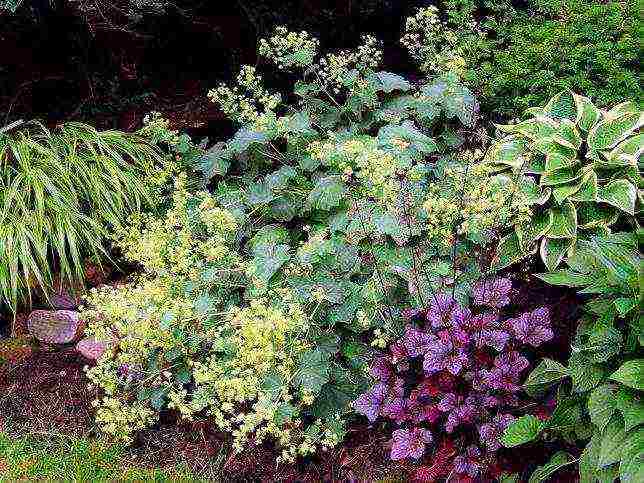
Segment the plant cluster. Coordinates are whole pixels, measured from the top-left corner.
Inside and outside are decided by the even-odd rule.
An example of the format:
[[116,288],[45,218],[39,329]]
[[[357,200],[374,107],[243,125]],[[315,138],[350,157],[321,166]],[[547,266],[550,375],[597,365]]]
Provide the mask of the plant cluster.
[[[586,444],[578,460],[580,478],[584,481],[613,481],[619,477],[622,482],[640,481],[643,475],[641,466],[644,416],[644,361],[641,357],[641,349],[644,336],[641,314],[641,259],[635,233],[617,233],[612,235],[579,242],[573,256],[567,260],[569,268],[538,275],[550,284],[581,288],[580,293],[594,295],[586,304],[572,344],[572,351],[566,365],[548,358],[543,359],[525,381],[524,388],[530,395],[537,396],[551,392],[556,385],[556,409],[546,421],[540,421],[528,416],[507,428],[503,442],[508,446],[515,446],[541,437],[554,438]],[[572,454],[558,451],[548,464],[538,470],[546,477],[563,466],[578,462]]]
[[115,131],[98,132],[90,126],[78,123],[64,123],[51,132],[39,123],[33,122],[0,132],[0,302],[15,311],[18,303],[30,300],[32,288],[40,288],[47,294],[52,294],[55,268],[60,272],[60,278],[73,285],[83,280],[83,260],[85,256],[105,255],[103,241],[109,227],[119,227],[128,215],[151,202],[145,180],[152,184],[155,178],[155,167],[160,159],[157,149],[142,136]]
[[[537,347],[553,337],[547,307],[540,307],[513,318],[502,317],[498,311],[510,303],[511,281],[505,277],[479,281],[473,287],[472,296],[473,308],[461,305],[449,294],[436,294],[426,310],[411,313],[412,319],[405,329],[404,335],[390,346],[388,355],[377,358],[370,369],[377,383],[355,401],[354,408],[373,422],[380,416],[389,419],[401,428],[393,431],[391,458],[395,460],[408,458],[421,459],[429,445],[449,443],[458,450],[452,462],[447,462],[444,471],[474,478],[487,474],[496,464],[495,453],[501,446],[501,436],[518,411],[522,372],[529,367],[529,362],[519,351],[522,346]],[[440,441],[443,431],[447,434],[446,441]]]
[[[513,251],[517,246],[524,257],[537,244],[543,264],[550,270],[556,269],[569,252],[574,250],[576,244],[594,234],[609,234],[611,226],[623,221],[634,223],[636,212],[640,210],[641,198],[637,188],[643,184],[638,165],[644,142],[641,127],[644,122],[644,114],[631,102],[622,103],[607,111],[597,109],[589,99],[566,90],[553,97],[543,108],[533,108],[529,110],[530,117],[515,124],[498,126],[501,131],[510,134],[494,144],[486,155],[486,160],[497,171],[513,173],[512,179],[521,185],[523,190],[530,193],[533,212],[529,222],[517,224],[514,233],[507,236],[500,245]],[[516,257],[507,257],[508,263],[514,261]]]
[[642,97],[637,67],[641,49],[638,45],[638,6],[635,0],[528,0],[520,5],[506,0],[442,0],[440,11],[433,7],[422,9],[409,20],[404,42],[414,60],[427,72],[457,71],[461,73],[467,85],[479,95],[485,110],[499,115],[516,116],[531,106],[542,104],[563,89],[574,89],[583,93],[603,107],[629,99],[641,103]]

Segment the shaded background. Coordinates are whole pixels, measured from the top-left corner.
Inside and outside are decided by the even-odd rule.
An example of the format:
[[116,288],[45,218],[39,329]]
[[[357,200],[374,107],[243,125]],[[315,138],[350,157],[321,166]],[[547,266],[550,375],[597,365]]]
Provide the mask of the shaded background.
[[[145,8],[132,12],[131,5],[139,0],[40,0],[27,0],[15,15],[4,14],[0,24],[0,125],[18,119],[40,118],[51,124],[65,120],[83,120],[102,128],[137,129],[147,111],[158,110],[171,119],[173,127],[186,130],[193,135],[212,135],[226,124],[222,114],[206,97],[208,89],[235,76],[241,63],[256,63],[256,48],[258,39],[269,34],[276,25],[287,25],[293,29],[305,29],[320,38],[323,48],[348,47],[358,45],[360,34],[372,32],[384,42],[385,68],[405,73],[411,70],[406,53],[398,43],[404,18],[420,6],[433,3],[427,0],[185,0],[173,4],[158,0],[159,8]],[[268,79],[269,85],[280,87],[290,80],[278,77]]]

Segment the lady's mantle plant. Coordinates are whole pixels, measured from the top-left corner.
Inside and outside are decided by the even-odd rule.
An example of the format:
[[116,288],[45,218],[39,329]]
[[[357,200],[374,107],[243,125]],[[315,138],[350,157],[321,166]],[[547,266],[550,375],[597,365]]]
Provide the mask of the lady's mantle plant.
[[606,235],[620,219],[631,223],[640,207],[642,179],[637,165],[644,147],[644,138],[640,128],[644,122],[644,115],[633,102],[622,103],[607,111],[595,107],[590,100],[569,91],[563,91],[551,99],[544,107],[528,109],[528,119],[511,125],[497,126],[500,130],[510,134],[492,146],[485,159],[498,171],[513,173],[513,177],[531,199],[533,215],[528,223],[516,224],[514,233],[505,237],[500,250],[509,254],[503,257],[506,265],[526,255],[538,245],[541,258],[549,271],[557,268],[578,240],[587,240],[593,234]]
[[523,346],[537,347],[552,338],[548,308],[540,307],[514,318],[501,317],[500,310],[510,303],[509,296],[512,287],[509,279],[498,278],[476,282],[472,291],[473,304],[472,308],[461,305],[449,294],[436,294],[425,311],[414,311],[402,337],[390,346],[389,353],[376,359],[370,370],[376,381],[375,385],[355,401],[354,408],[373,422],[379,417],[390,419],[398,428],[393,433],[391,459],[398,460],[408,458],[419,460],[426,452],[448,442],[458,448],[457,454],[445,471],[476,478],[484,475],[495,465],[495,453],[501,446],[500,438],[507,426],[514,420],[519,408],[522,374],[530,364],[520,351]]

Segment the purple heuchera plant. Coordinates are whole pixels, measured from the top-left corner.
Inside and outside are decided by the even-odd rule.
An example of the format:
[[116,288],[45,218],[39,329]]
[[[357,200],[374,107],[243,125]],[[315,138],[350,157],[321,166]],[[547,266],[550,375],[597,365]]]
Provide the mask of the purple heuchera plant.
[[518,405],[522,374],[530,364],[518,349],[525,345],[537,346],[553,337],[547,308],[541,307],[514,318],[502,320],[498,310],[510,304],[511,281],[503,278],[485,280],[474,285],[472,296],[474,307],[462,307],[449,294],[437,294],[426,311],[414,312],[415,323],[409,322],[401,339],[390,346],[388,355],[377,358],[372,365],[371,373],[378,382],[355,401],[354,408],[373,422],[379,417],[388,418],[401,427],[393,432],[391,456],[395,460],[407,458],[419,459],[433,440],[432,435],[446,434],[448,438],[460,438],[464,450],[452,460],[455,474],[476,478],[493,462],[504,430],[515,418],[510,414]]

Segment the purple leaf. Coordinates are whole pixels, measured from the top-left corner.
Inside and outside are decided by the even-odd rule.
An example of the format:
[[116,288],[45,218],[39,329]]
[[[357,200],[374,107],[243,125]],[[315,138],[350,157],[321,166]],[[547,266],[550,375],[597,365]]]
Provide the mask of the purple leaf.
[[393,431],[393,439],[391,453],[391,460],[399,460],[407,458],[419,459],[424,455],[426,444],[431,444],[433,440],[431,432],[428,430],[414,427],[410,429],[400,429]]
[[480,457],[481,453],[478,447],[471,445],[466,449],[465,453],[454,458],[454,472],[464,475],[468,475],[474,479],[479,474],[481,467]]
[[506,278],[499,278],[497,279],[480,281],[475,284],[472,291],[475,305],[480,305],[497,308],[504,307],[510,303],[509,294],[512,288],[512,285],[510,280]]
[[430,347],[424,358],[423,367],[425,371],[428,375],[444,370],[448,371],[454,375],[458,375],[462,368],[468,364],[468,358],[466,352],[461,348],[457,347],[450,341],[445,342],[441,340],[437,340],[435,344]]
[[370,422],[374,422],[379,415],[389,390],[388,386],[384,383],[379,383],[375,385],[368,391],[359,396],[353,405],[355,410],[359,413],[367,417]]
[[402,398],[394,398],[383,405],[380,413],[383,417],[387,417],[393,420],[397,423],[401,423],[409,418],[408,407],[407,401]]
[[466,403],[455,407],[449,414],[445,426],[446,431],[449,433],[453,432],[456,426],[463,424],[468,424],[472,423],[479,413],[479,411],[476,407]]
[[432,334],[428,334],[410,326],[407,326],[402,341],[409,357],[417,357],[425,354],[436,341],[436,337]]
[[372,363],[370,370],[371,375],[375,378],[382,382],[387,382],[391,380],[394,375],[394,371],[392,365],[386,357],[377,357]]
[[438,294],[433,297],[426,315],[427,322],[434,328],[446,327],[452,324],[451,323],[452,311],[457,305],[456,301],[450,295],[444,294]]
[[521,342],[529,344],[536,347],[553,338],[553,333],[550,327],[550,319],[548,309],[544,307],[540,307],[531,312],[525,313],[515,319],[508,321],[510,323],[516,339]]
[[489,451],[497,451],[501,446],[500,440],[506,428],[515,418],[508,414],[500,414],[495,416],[491,422],[481,425],[479,431],[481,442],[484,443]]

